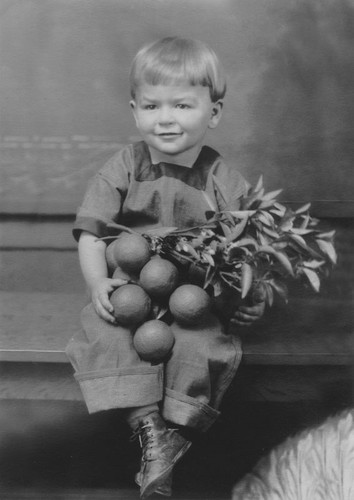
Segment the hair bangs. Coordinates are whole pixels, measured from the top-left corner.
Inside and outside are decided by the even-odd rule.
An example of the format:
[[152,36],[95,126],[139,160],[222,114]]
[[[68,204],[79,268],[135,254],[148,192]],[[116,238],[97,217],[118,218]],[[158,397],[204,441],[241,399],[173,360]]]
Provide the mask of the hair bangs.
[[175,37],[175,38],[170,37],[142,49],[136,57],[132,67],[131,76],[131,88],[132,96],[135,96],[136,89],[140,84],[145,83],[152,85],[174,85],[187,84],[195,86],[200,85],[209,88],[211,100],[214,102],[224,97],[226,89],[226,84],[223,70],[214,52],[205,45],[197,41]]
[[176,61],[167,60],[165,61],[158,61],[157,64],[151,65],[147,64],[142,73],[143,81],[152,85],[177,85],[186,83],[194,86],[195,85],[209,86],[210,84],[200,70],[196,65],[187,60],[174,60]]

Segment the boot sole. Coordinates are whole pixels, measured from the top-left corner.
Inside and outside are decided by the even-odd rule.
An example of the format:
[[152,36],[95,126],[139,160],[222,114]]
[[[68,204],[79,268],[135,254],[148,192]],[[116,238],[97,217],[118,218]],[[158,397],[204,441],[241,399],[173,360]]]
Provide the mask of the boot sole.
[[[154,492],[160,495],[164,496],[169,497],[172,495],[172,491],[171,488],[164,488],[160,486],[156,485],[157,486],[155,491]],[[135,476],[135,482],[140,488],[141,486],[140,473],[138,472]],[[159,481],[158,485],[160,483],[160,479]]]
[[177,463],[189,449],[192,443],[191,442],[187,442],[176,455],[174,459],[168,468],[157,478],[153,481],[146,487],[144,491],[141,492],[141,500],[145,499],[149,496],[156,491],[155,489],[159,483],[165,479],[167,475],[171,472],[173,468]]

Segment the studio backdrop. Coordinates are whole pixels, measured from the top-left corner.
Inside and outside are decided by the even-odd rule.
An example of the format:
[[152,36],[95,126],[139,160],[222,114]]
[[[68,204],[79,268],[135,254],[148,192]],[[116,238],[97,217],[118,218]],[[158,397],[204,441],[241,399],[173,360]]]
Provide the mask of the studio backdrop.
[[315,214],[326,216],[354,216],[354,143],[353,139],[354,125],[354,0],[46,0],[0,0],[0,213],[74,214],[89,178],[116,149],[138,137],[129,106],[128,74],[131,60],[142,44],[170,34],[197,38],[209,44],[217,51],[227,72],[228,89],[222,123],[207,141],[222,153],[253,184],[263,172],[267,190],[283,188],[282,199],[291,202],[312,202]]

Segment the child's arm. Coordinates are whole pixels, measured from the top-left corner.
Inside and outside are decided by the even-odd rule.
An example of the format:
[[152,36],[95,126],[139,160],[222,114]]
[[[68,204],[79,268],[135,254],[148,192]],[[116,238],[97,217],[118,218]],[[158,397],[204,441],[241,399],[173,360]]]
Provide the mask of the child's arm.
[[112,305],[109,300],[109,294],[117,287],[126,283],[126,280],[120,279],[112,279],[108,278],[108,274],[105,254],[106,242],[98,240],[96,236],[83,230],[80,236],[78,248],[81,270],[90,293],[92,302],[98,315],[108,322],[115,323],[115,319],[112,313],[113,309]]

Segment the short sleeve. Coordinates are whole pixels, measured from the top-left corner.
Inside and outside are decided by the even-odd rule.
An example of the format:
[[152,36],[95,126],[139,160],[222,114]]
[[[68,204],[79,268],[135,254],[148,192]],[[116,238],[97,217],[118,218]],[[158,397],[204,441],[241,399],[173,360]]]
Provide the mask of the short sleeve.
[[129,182],[133,167],[133,160],[131,148],[128,146],[114,155],[90,181],[82,203],[78,210],[73,229],[73,235],[77,242],[82,231],[87,231],[99,237],[111,236],[112,231],[107,225],[118,221],[121,209],[129,186]]
[[213,175],[217,184],[215,194],[219,210],[239,210],[241,198],[246,195],[250,187],[249,183],[244,178],[238,170],[225,164],[221,156],[219,160],[216,164]]

